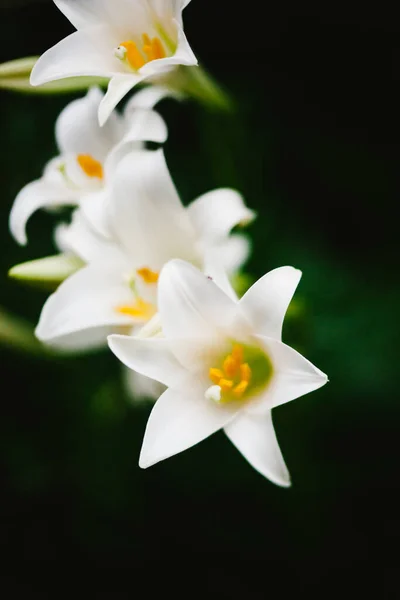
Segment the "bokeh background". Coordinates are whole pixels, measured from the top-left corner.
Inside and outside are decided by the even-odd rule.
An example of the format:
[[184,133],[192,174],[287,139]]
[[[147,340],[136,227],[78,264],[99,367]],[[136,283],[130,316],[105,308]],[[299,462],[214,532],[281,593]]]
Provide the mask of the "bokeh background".
[[[61,564],[66,558],[91,567],[125,569],[133,597],[139,581],[156,581],[161,569],[170,569],[168,579],[193,597],[198,593],[230,597],[264,598],[272,594],[271,581],[281,582],[280,596],[316,591],[324,597],[360,597],[377,586],[378,598],[396,597],[399,494],[398,322],[400,291],[398,276],[399,122],[399,20],[383,3],[371,8],[354,4],[237,2],[229,0],[193,0],[184,13],[187,35],[197,56],[233,95],[240,110],[233,116],[211,113],[193,103],[163,102],[159,107],[171,131],[165,150],[172,174],[185,203],[215,186],[236,186],[259,215],[249,232],[255,244],[247,269],[254,278],[275,267],[291,263],[304,272],[283,336],[330,376],[330,383],[322,389],[274,411],[276,430],[295,485],[288,491],[274,486],[253,471],[221,433],[182,454],[143,471],[136,465],[150,405],[134,406],[125,395],[118,361],[108,352],[72,357],[37,357],[1,344],[1,544],[9,562],[22,572],[31,566]],[[8,281],[7,270],[16,263],[54,253],[51,236],[54,216],[36,213],[28,227],[30,246],[20,249],[8,232],[8,213],[19,188],[40,175],[45,162],[56,154],[53,124],[62,107],[75,96],[32,96],[0,91],[1,146],[0,269],[1,307],[35,324],[47,293]],[[0,61],[39,54],[73,30],[50,0],[4,0],[0,5]],[[91,578],[92,598],[101,595],[101,578]],[[28,598],[33,589],[19,576],[14,585],[25,585]]]

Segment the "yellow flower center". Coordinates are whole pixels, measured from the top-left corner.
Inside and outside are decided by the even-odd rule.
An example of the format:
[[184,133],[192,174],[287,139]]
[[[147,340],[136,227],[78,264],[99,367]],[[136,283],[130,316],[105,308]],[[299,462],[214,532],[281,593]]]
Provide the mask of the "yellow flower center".
[[141,298],[137,298],[132,304],[127,305],[123,305],[116,307],[117,312],[134,318],[146,321],[150,319],[155,315],[156,311],[156,307],[152,304],[146,301]]
[[77,157],[77,161],[79,165],[87,176],[92,178],[96,177],[102,180],[104,176],[103,167],[101,163],[88,154],[79,154]]
[[233,343],[231,352],[223,357],[219,365],[211,367],[208,372],[209,378],[213,385],[206,391],[206,397],[220,403],[225,403],[245,399],[251,393],[267,384],[272,374],[272,365],[269,359],[260,347],[249,346],[237,343]]
[[147,267],[143,267],[143,268],[137,270],[136,272],[143,280],[146,284],[154,284],[158,282],[159,277],[159,273],[156,272]]
[[115,310],[120,313],[142,321],[148,321],[156,314],[157,310],[154,304],[142,298],[139,292],[137,284],[137,277],[146,285],[153,285],[157,283],[159,276],[158,272],[152,270],[148,267],[143,267],[136,270],[136,272],[129,280],[129,285],[133,293],[134,299],[131,304],[117,306]]
[[114,51],[115,56],[122,61],[127,63],[133,70],[138,70],[147,63],[157,59],[161,59],[166,57],[166,52],[160,38],[156,37],[151,39],[145,32],[142,36],[143,45],[139,46],[132,40],[122,42]]

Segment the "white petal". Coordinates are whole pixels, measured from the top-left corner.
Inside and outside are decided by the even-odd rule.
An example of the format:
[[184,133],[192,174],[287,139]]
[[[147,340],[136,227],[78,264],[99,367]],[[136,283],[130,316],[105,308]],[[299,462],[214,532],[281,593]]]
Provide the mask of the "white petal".
[[170,57],[168,57],[151,61],[146,64],[139,70],[140,74],[147,76],[151,76],[165,73],[165,71],[177,65],[182,65],[193,66],[197,65],[197,60],[189,44],[184,32],[181,24],[177,20],[173,20],[177,28],[178,40],[177,48],[175,54]]
[[190,378],[178,390],[170,388],[162,395],[156,403],[150,415],[147,425],[138,466],[145,468],[189,448],[198,443],[223,427],[236,415],[228,405],[222,406],[204,398],[205,390],[203,385],[195,379]]
[[150,142],[163,143],[167,140],[168,132],[166,124],[162,117],[156,112],[151,110],[137,109],[130,114],[130,119],[126,121],[126,132],[120,143],[112,150],[107,159],[105,166],[105,173],[106,179],[112,179],[119,164],[125,155],[134,150],[139,150],[143,149],[143,142]]
[[123,368],[123,374],[126,391],[130,398],[135,403],[145,400],[157,400],[165,390],[165,386],[157,381],[144,376],[128,368]]
[[26,227],[27,222],[35,211],[41,208],[59,206],[71,203],[74,204],[77,200],[74,193],[65,186],[50,183],[43,178],[27,185],[20,191],[15,200],[9,218],[9,224],[10,230],[15,239],[22,245],[27,244]]
[[205,253],[205,257],[203,266],[203,270],[206,276],[211,278],[214,283],[227,295],[235,302],[239,301],[237,295],[231,284],[226,270],[221,262],[219,253],[213,249]]
[[102,0],[53,0],[56,5],[77,30],[94,24],[107,21],[107,12],[105,9],[106,3]]
[[249,257],[251,249],[251,245],[249,239],[245,236],[241,234],[232,234],[220,242],[216,242],[213,246],[213,251],[218,260],[229,275],[233,274],[240,270]]
[[148,110],[153,109],[162,99],[169,97],[176,97],[176,94],[172,91],[165,87],[153,85],[149,85],[134,94],[130,100],[126,104],[123,115],[125,119],[129,119],[132,112],[133,112],[137,109],[144,109]]
[[109,151],[120,141],[122,131],[122,123],[117,112],[113,114],[104,127],[100,128],[98,121],[98,108],[104,95],[99,88],[91,88],[85,97],[72,101],[61,113],[56,124],[56,140],[61,153],[68,154],[88,154],[103,163]]
[[302,275],[301,271],[289,266],[285,266],[274,270],[268,273],[258,280],[246,293],[240,301],[240,304],[247,317],[251,322],[255,331],[263,335],[280,340],[281,338],[283,321],[288,307]]
[[246,207],[240,194],[234,190],[223,188],[214,190],[203,195],[189,205],[188,210],[193,223],[198,233],[205,239],[218,239],[226,237],[235,226],[240,225],[245,225],[252,221],[255,217],[255,213]]
[[116,265],[105,265],[101,264],[84,267],[61,284],[55,293],[50,296],[43,308],[36,331],[36,335],[41,341],[50,342],[62,347],[64,336],[68,336],[73,341],[70,334],[77,334],[80,341],[84,336],[86,330],[109,327],[123,325],[132,325],[132,319],[120,313],[116,310],[119,305],[123,305],[132,301],[131,293],[128,286],[123,280],[123,275]]
[[273,365],[273,372],[271,380],[264,394],[259,398],[248,404],[246,409],[250,413],[255,414],[262,413],[275,407],[288,402],[318,389],[327,383],[328,379],[326,375],[295,350],[278,340],[261,336],[256,336],[262,344]]
[[273,424],[271,410],[260,416],[250,415],[241,411],[224,429],[227,436],[251,465],[255,469],[274,483],[283,487],[287,487],[291,485],[290,476],[283,458],[276,436]]
[[108,339],[108,343],[111,350],[124,365],[133,370],[145,376],[155,380],[168,386],[172,386],[182,379],[186,372],[182,368],[171,351],[169,341],[165,339],[140,339],[133,336],[115,335],[111,335]]
[[32,71],[30,81],[32,86],[37,86],[47,82],[74,76],[93,76],[112,77],[121,72],[121,68],[113,53],[113,49],[120,43],[118,37],[113,34],[109,27],[104,25],[98,25],[88,29],[77,31],[70,35],[48,50],[39,58]]
[[[238,310],[239,306],[212,281],[192,265],[180,260],[173,260],[168,263],[161,272],[158,288],[159,296],[158,305],[164,332],[167,338],[181,340],[194,340],[199,346],[201,339],[206,344],[210,343],[215,344],[217,339],[221,338],[225,339],[227,335],[239,339],[248,334],[247,324]],[[181,362],[185,360],[186,356],[178,356]],[[190,354],[186,357],[190,360]]]
[[109,189],[104,189],[100,191],[91,194],[87,194],[80,200],[80,211],[88,225],[99,235],[107,239],[111,239],[112,237],[108,216],[108,205],[112,198],[110,198]]
[[55,239],[57,247],[62,251],[72,253],[80,258],[87,263],[95,261],[101,261],[123,263],[123,256],[119,248],[112,241],[105,238],[93,229],[87,221],[83,212],[79,209],[74,212],[71,224],[62,224],[57,227],[55,233]]
[[108,87],[107,91],[99,107],[98,117],[100,126],[104,125],[114,109],[126,94],[135,86],[146,78],[146,75],[142,75],[133,73],[131,74],[115,74],[110,81]]
[[149,267],[154,270],[159,270],[168,259],[180,256],[195,261],[197,257],[194,246],[195,236],[186,212],[180,201],[166,165],[163,151],[131,151],[121,162],[116,172],[113,187],[113,200],[109,203],[110,221],[115,235],[122,243],[135,265]]

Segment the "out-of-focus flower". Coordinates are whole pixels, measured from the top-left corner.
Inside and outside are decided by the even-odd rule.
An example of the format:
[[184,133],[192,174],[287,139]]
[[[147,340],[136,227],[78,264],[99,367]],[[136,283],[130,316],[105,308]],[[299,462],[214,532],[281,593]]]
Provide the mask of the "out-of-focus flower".
[[65,205],[80,205],[90,211],[96,210],[98,195],[104,188],[106,182],[111,176],[121,156],[132,148],[142,148],[145,141],[163,143],[167,137],[167,128],[161,116],[151,108],[170,92],[158,86],[142,90],[131,99],[122,115],[114,113],[104,127],[100,128],[97,119],[97,111],[104,94],[97,88],[91,88],[85,97],[71,102],[61,113],[56,123],[56,140],[60,155],[49,162],[41,178],[25,186],[18,195],[11,210],[9,222],[11,233],[20,244],[27,244],[26,225],[31,215],[39,208],[56,209]]
[[254,468],[280,486],[290,486],[290,478],[277,441],[272,421],[271,409],[319,388],[327,382],[327,376],[281,340],[282,323],[289,303],[300,279],[301,272],[291,267],[283,267],[270,272],[255,283],[239,302],[225,293],[212,281],[194,267],[180,260],[172,260],[162,270],[158,287],[158,306],[164,337],[146,339],[114,335],[109,337],[109,346],[125,365],[168,386],[153,408],[147,426],[140,457],[139,466],[145,468],[189,448],[222,428],[233,443]]
[[103,125],[121,99],[137,84],[147,79],[162,76],[178,65],[196,65],[197,61],[190,47],[183,31],[182,12],[190,0],[79,0],[54,0],[55,4],[78,30],[43,54],[34,67],[31,76],[31,84],[35,86],[56,80],[74,76],[98,76],[110,78],[108,90],[99,108],[99,124]]
[[[62,348],[66,342],[70,348],[76,338],[78,346],[95,341],[106,343],[106,334],[119,327],[129,328],[141,326],[153,317],[157,310],[157,284],[160,270],[167,261],[177,257],[185,259],[212,274],[227,254],[224,244],[231,244],[229,237],[231,229],[237,225],[244,225],[254,218],[254,213],[246,207],[241,196],[233,190],[223,189],[213,191],[196,200],[187,209],[182,206],[168,170],[162,149],[155,151],[132,151],[119,162],[109,191],[110,195],[103,204],[102,235],[95,226],[88,229],[85,215],[79,211],[71,226],[58,231],[58,243],[65,252],[70,252],[84,261],[87,265],[68,278],[47,301],[43,309],[36,333],[42,341]],[[242,245],[242,254],[236,253],[236,262],[247,258],[248,246]],[[231,269],[240,265],[229,260]]]

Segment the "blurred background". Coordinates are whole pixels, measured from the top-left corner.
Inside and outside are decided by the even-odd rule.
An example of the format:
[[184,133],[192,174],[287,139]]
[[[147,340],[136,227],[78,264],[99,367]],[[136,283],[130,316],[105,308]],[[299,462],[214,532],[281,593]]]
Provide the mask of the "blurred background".
[[[216,186],[236,186],[259,216],[249,231],[255,246],[246,270],[255,278],[278,266],[292,264],[304,272],[283,337],[329,375],[330,383],[320,390],[273,411],[280,444],[294,482],[290,491],[276,487],[255,473],[221,432],[187,452],[144,471],[136,464],[151,404],[133,405],[125,395],[118,361],[108,352],[72,357],[37,357],[0,344],[2,395],[0,426],[1,448],[1,545],[10,563],[21,571],[33,565],[59,565],[66,557],[90,567],[126,569],[133,594],[139,582],[157,578],[160,569],[170,569],[170,581],[195,581],[195,592],[230,597],[265,598],[276,580],[281,596],[316,591],[324,597],[359,597],[376,588],[379,598],[394,598],[398,562],[394,551],[400,534],[398,460],[400,406],[398,400],[398,317],[400,290],[398,277],[399,119],[399,20],[383,3],[369,9],[355,4],[236,2],[229,0],[193,0],[185,12],[186,33],[198,58],[235,98],[239,109],[234,116],[211,113],[193,103],[164,102],[158,107],[168,123],[170,136],[165,149],[172,175],[185,203]],[[28,225],[29,246],[21,249],[8,233],[8,213],[20,187],[39,176],[46,161],[55,156],[54,122],[61,109],[76,95],[32,96],[0,91],[1,146],[0,261],[1,311],[8,310],[35,325],[47,293],[7,280],[7,270],[16,263],[54,253],[52,242],[53,215],[37,212]],[[2,0],[0,7],[0,62],[23,56],[38,55],[74,29],[50,0]],[[101,594],[101,579],[92,579],[92,598]],[[202,561],[201,578],[195,572]]]

